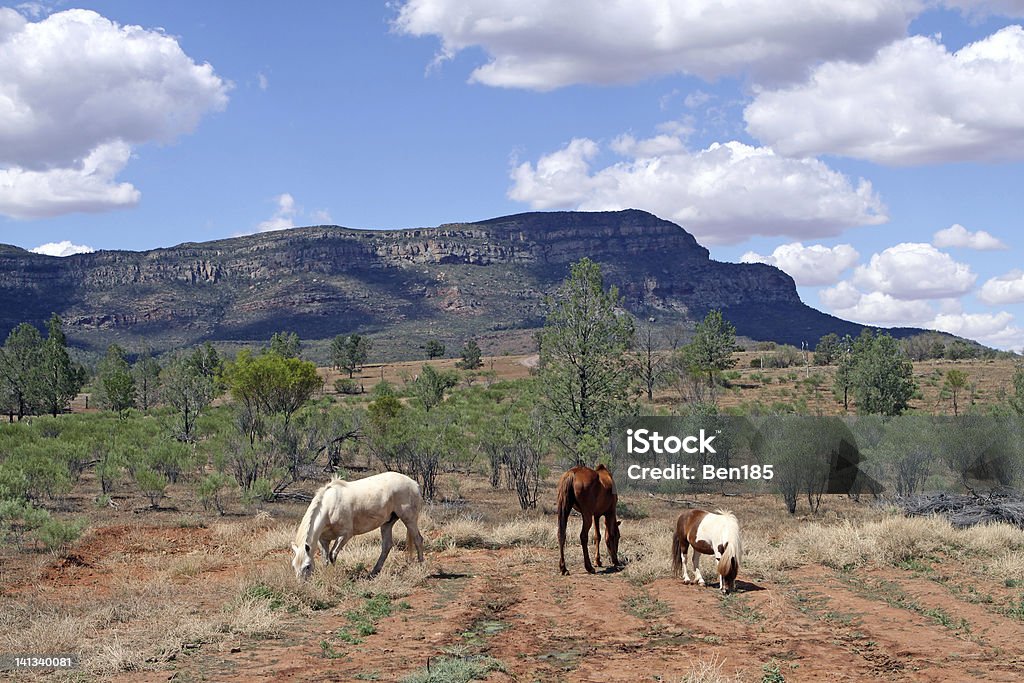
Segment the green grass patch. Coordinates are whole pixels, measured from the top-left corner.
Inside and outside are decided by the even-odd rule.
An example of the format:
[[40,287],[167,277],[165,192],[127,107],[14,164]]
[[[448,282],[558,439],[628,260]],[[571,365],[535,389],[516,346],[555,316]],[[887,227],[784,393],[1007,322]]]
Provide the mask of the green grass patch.
[[644,620],[648,620],[667,615],[670,613],[670,607],[665,603],[650,596],[647,591],[643,591],[638,594],[628,598],[624,602],[624,607],[627,612],[640,619]]
[[730,593],[723,598],[721,602],[721,607],[727,614],[744,622],[749,624],[753,624],[764,620],[764,616],[754,608],[744,603],[743,598],[738,593]]
[[388,617],[397,610],[410,609],[409,605],[404,601],[395,604],[390,597],[384,594],[370,595],[362,605],[355,609],[346,611],[345,615],[349,623],[337,631],[336,636],[339,640],[349,644],[358,644],[363,642],[363,638],[376,633],[376,623],[382,619]]
[[463,657],[443,656],[429,660],[427,666],[401,679],[402,683],[468,683],[474,680],[482,680],[488,677],[493,671],[506,671],[505,666],[501,661],[488,656],[480,655]]

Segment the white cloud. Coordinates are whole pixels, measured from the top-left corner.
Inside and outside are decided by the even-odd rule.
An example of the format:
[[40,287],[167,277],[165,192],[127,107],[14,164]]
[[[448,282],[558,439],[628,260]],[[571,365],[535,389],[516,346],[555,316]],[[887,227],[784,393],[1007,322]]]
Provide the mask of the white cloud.
[[126,143],[116,141],[97,146],[80,162],[69,168],[57,168],[45,171],[28,170],[16,167],[0,170],[0,213],[15,218],[31,218],[50,217],[73,212],[99,212],[136,205],[141,195],[131,183],[117,183],[115,178],[128,162],[132,151]]
[[1013,324],[1014,316],[1007,312],[1001,311],[996,313],[940,314],[927,326],[980,342],[988,346],[1019,351],[1024,347],[1024,330]]
[[929,244],[919,243],[901,243],[873,255],[868,263],[857,267],[851,280],[863,291],[879,292],[903,300],[936,299],[959,296],[971,290],[977,278],[968,265],[957,262],[948,255]]
[[257,76],[257,83],[259,88],[264,91],[268,90],[269,85],[269,81],[267,76],[263,73],[259,72]]
[[770,255],[763,256],[754,252],[747,252],[741,257],[741,261],[746,263],[755,262],[765,263],[776,266],[791,276],[798,285],[815,286],[836,283],[843,272],[855,265],[860,255],[850,244],[841,244],[831,248],[818,244],[806,246],[799,242],[779,245]]
[[59,242],[46,243],[29,250],[34,253],[58,257],[62,257],[84,253],[91,253],[96,250],[89,246],[75,244],[68,240],[64,240]]
[[957,247],[978,250],[1000,250],[1009,248],[1002,241],[985,231],[981,230],[974,232],[970,232],[963,226],[959,224],[954,224],[947,228],[936,232],[933,236],[933,245],[942,248]]
[[517,0],[410,0],[401,5],[393,26],[399,32],[416,36],[437,36],[442,43],[435,64],[453,57],[462,50],[478,45],[491,60],[473,71],[469,80],[493,86],[547,90],[577,83],[625,83],[683,71],[711,81],[725,75],[750,72],[762,79],[785,79],[800,76],[807,67],[826,59],[866,60],[880,47],[904,35],[909,22],[920,8],[920,2],[820,0],[795,7],[772,0],[743,0],[738,2],[641,0],[614,3],[583,0],[534,0],[528,4]]
[[592,210],[643,209],[679,223],[706,244],[736,243],[754,235],[786,235],[799,238],[833,237],[851,226],[880,224],[887,220],[886,209],[867,180],[860,179],[855,187],[849,178],[815,159],[793,159],[777,156],[769,148],[748,146],[739,142],[715,143],[702,151],[690,152],[681,145],[671,145],[661,136],[647,140],[617,138],[612,149],[628,156],[625,160],[599,169],[590,168],[600,151],[598,143],[586,138],[576,138],[562,149],[514,167],[509,197],[538,209],[569,208]]
[[866,64],[835,60],[816,67],[804,84],[759,92],[744,113],[749,133],[783,154],[796,156],[830,154],[860,158],[886,164],[903,165],[974,160],[1016,160],[1024,158],[1024,28],[1011,25],[952,54],[933,37],[911,36],[884,47]]
[[333,219],[329,211],[325,209],[319,209],[313,211],[310,215],[311,222],[321,225],[328,225],[333,223]]
[[328,209],[318,209],[307,212],[299,205],[293,195],[289,193],[283,193],[272,198],[277,207],[271,217],[258,223],[254,229],[244,232],[236,233],[236,236],[255,233],[287,229],[303,225],[328,225],[333,224],[333,219]]
[[864,324],[875,325],[894,325],[899,326],[918,325],[933,318],[935,312],[927,302],[900,300],[881,292],[862,293],[846,281],[842,281],[833,287],[819,291],[819,299],[823,305],[836,315]]
[[294,197],[288,193],[283,193],[275,198],[277,205],[277,209],[271,218],[259,223],[256,228],[256,232],[264,232],[284,229],[295,227],[294,221],[298,213],[295,203]]
[[[216,75],[210,64],[198,64],[185,54],[175,39],[157,30],[119,25],[89,10],[67,10],[32,23],[13,10],[0,7],[0,143],[0,211],[16,217],[46,216],[76,211],[98,211],[137,203],[140,193],[127,183],[115,184],[114,177],[129,159],[131,146],[151,141],[167,143],[195,129],[203,115],[226,107],[229,85]],[[39,188],[55,188],[58,197],[49,200]]]
[[1003,304],[1024,303],[1024,271],[1016,269],[1002,275],[989,279],[982,286],[977,298],[985,303],[993,305]]

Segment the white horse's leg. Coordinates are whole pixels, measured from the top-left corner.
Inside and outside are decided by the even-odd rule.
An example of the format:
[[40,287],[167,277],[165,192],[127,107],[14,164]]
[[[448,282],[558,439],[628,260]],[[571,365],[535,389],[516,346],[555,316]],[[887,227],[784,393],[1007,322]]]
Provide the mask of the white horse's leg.
[[701,556],[701,553],[697,552],[696,548],[694,548],[693,557],[693,567],[696,579],[697,584],[701,586],[705,586],[705,581],[700,571],[699,564]]
[[[682,563],[683,575],[683,580],[684,584],[690,584],[691,580],[688,569],[689,561],[690,563],[689,553],[692,549],[688,548],[683,551]],[[696,553],[696,549],[693,549],[692,552]]]
[[333,544],[331,551],[330,561],[333,565],[341,551],[351,537],[351,535],[342,535],[337,538]]
[[394,524],[398,519],[397,515],[393,515],[391,519],[386,522],[380,527],[381,535],[381,542],[382,546],[381,553],[370,575],[375,576],[379,573],[391,550],[393,544],[392,535],[392,529]]
[[418,561],[424,562],[423,543],[423,538],[418,528],[418,522],[414,517],[410,516],[411,518],[402,520],[407,529],[407,537],[411,538],[416,549]]
[[324,535],[320,536],[319,543],[321,550],[321,554],[325,562],[329,564],[333,564],[330,547],[331,547],[331,540]]

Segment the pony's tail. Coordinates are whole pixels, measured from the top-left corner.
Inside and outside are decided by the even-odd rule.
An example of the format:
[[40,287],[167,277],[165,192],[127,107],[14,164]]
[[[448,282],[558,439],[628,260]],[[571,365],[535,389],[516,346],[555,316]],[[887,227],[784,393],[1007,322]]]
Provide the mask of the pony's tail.
[[681,536],[679,531],[677,528],[673,535],[671,556],[672,574],[674,578],[678,578],[682,568],[683,563],[682,556],[682,549]]

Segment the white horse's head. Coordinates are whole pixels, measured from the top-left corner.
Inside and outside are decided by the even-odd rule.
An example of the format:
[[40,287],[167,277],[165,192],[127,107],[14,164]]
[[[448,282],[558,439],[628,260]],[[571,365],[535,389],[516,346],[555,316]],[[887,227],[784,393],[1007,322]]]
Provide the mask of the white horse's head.
[[291,546],[292,554],[292,558],[291,562],[297,578],[301,580],[305,580],[309,579],[313,571],[313,554],[308,544],[301,546],[294,543]]

